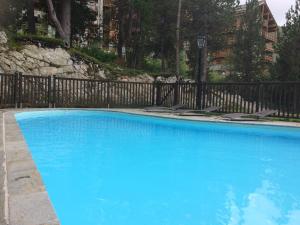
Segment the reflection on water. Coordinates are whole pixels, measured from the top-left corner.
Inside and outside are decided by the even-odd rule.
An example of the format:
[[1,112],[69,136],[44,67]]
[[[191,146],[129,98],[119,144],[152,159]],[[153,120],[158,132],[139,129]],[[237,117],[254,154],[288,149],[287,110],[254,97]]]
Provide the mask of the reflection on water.
[[280,191],[275,189],[271,182],[267,180],[263,180],[261,185],[253,193],[249,193],[245,205],[238,204],[233,190],[229,187],[226,198],[227,198],[227,209],[229,213],[230,217],[229,221],[223,224],[232,225],[300,225],[300,208],[292,208],[285,212],[276,203],[274,199],[276,199],[276,193],[280,193]]

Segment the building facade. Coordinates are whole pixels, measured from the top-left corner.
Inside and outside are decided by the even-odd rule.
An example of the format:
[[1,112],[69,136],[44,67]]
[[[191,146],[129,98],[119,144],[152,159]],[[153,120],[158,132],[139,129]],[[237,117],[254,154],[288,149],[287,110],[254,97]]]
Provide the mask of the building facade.
[[[274,48],[275,44],[277,44],[278,40],[278,36],[279,28],[266,1],[265,0],[261,0],[259,3],[260,10],[262,21],[261,34],[263,35],[265,42],[265,59],[266,63],[271,63],[276,61],[276,54]],[[234,33],[228,33],[226,37],[227,41],[227,46],[224,50],[216,52],[211,54],[211,61],[210,70],[217,71],[223,73],[228,73],[228,65],[231,55],[234,42]],[[241,5],[236,11],[235,28],[238,29],[242,24],[243,18],[246,12],[246,5]]]

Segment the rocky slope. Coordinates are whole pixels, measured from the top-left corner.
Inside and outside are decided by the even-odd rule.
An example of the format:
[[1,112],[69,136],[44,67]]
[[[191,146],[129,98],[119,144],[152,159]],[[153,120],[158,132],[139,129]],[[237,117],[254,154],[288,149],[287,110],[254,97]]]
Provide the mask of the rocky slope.
[[154,78],[148,75],[143,74],[132,77],[124,75],[120,75],[116,76],[106,69],[102,68],[99,64],[82,60],[71,56],[65,49],[59,48],[45,48],[34,45],[25,45],[20,49],[10,49],[7,43],[8,41],[6,34],[2,31],[0,31],[0,73],[11,73],[20,72],[27,75],[36,75],[47,76],[52,75],[75,78],[83,78],[106,79],[117,78],[117,80],[139,82],[153,82]]

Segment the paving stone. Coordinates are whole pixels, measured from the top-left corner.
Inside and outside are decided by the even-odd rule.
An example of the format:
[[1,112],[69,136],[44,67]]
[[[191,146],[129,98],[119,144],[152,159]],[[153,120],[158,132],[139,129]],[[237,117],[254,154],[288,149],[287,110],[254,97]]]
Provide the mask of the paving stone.
[[46,192],[41,192],[32,194],[22,195],[10,196],[9,202],[10,212],[10,225],[55,225],[59,224],[56,216]]
[[26,160],[31,159],[31,154],[27,151],[24,149],[12,149],[6,152],[6,158],[7,162],[15,161]]
[[36,169],[32,169],[34,170],[27,170],[12,172],[8,172],[8,185],[9,195],[23,195],[37,192],[41,192],[45,191],[45,188],[42,182],[42,179],[40,175]]
[[[5,146],[6,154],[7,174],[8,180],[7,185],[9,200],[9,225],[59,225],[59,222],[48,197],[48,195],[43,184],[42,179],[31,156],[30,152],[20,129],[14,117],[14,110],[5,114]],[[0,163],[1,161],[1,146],[0,148]],[[0,225],[4,224],[0,218]],[[0,200],[2,199],[0,191]],[[1,203],[0,208],[1,210]]]

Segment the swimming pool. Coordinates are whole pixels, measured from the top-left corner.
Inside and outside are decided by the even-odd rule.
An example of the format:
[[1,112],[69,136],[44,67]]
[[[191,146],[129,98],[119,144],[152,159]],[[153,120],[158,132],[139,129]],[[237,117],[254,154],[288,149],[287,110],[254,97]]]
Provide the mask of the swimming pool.
[[90,111],[62,111],[26,112],[16,114],[17,121],[24,135],[47,189],[52,202],[62,225],[222,225],[268,225],[300,225],[300,129],[280,127],[224,124],[220,123],[198,122],[175,120],[110,112]]

